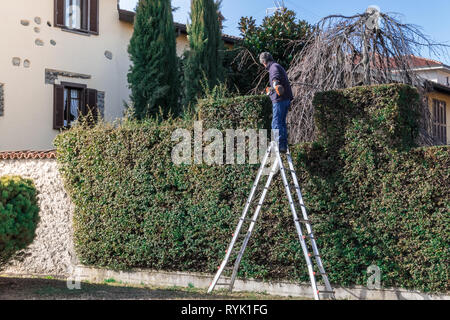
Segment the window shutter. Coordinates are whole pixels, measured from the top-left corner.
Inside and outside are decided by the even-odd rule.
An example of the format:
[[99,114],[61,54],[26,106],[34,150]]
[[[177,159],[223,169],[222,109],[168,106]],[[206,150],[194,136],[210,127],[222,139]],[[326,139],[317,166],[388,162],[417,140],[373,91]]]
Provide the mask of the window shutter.
[[81,16],[82,14],[81,21],[81,30],[87,32],[89,32],[89,6],[90,0],[82,0],[80,4],[81,4]]
[[97,123],[98,119],[98,109],[97,94],[97,90],[89,88],[85,90],[85,103],[84,114],[82,115],[89,115],[90,112],[92,114],[92,118],[88,118],[88,123],[93,124]]
[[65,1],[63,0],[54,0],[54,25],[58,27],[62,27],[66,24],[64,24],[65,8]]
[[437,139],[438,141],[442,143],[447,144],[447,134],[446,111],[446,103],[443,101],[437,100],[433,100],[433,137]]
[[93,34],[99,35],[99,0],[90,0],[89,2],[90,6],[89,13],[90,22],[89,26],[90,30],[89,31]]
[[54,85],[54,110],[53,115],[54,113],[53,128],[56,130],[62,129],[64,126],[64,87],[61,85]]

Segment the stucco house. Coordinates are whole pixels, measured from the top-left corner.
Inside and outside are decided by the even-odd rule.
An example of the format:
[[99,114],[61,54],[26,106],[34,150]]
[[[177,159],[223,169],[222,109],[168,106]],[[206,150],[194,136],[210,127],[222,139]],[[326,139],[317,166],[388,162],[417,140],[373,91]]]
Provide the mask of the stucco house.
[[[127,80],[130,61],[127,49],[133,30],[134,12],[120,9],[119,1],[109,0],[16,0],[0,2],[0,37],[4,40],[0,50],[0,151],[17,150],[46,150],[53,149],[52,141],[63,127],[68,127],[78,116],[78,112],[84,113],[91,109],[94,113],[101,114],[106,121],[112,121],[123,116],[124,102],[128,102],[130,93]],[[177,46],[177,53],[181,55],[188,46],[186,26],[176,22]],[[224,35],[223,40],[227,46],[233,46],[240,38]]]

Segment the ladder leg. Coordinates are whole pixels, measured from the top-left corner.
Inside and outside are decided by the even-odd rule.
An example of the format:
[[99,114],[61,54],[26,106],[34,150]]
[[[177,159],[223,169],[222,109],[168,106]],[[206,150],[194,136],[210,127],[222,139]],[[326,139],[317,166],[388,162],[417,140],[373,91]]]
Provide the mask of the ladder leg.
[[245,218],[255,193],[265,167],[274,144],[270,144],[263,159],[262,163],[254,183],[252,187],[251,192],[246,203],[236,229],[233,236],[232,240],[229,245],[225,257],[220,266],[208,290],[208,293],[211,293],[214,289],[221,275],[227,264],[236,241],[239,235]]
[[278,160],[276,160],[273,165],[262,194],[259,201],[251,222],[247,233],[243,243],[237,257],[233,270],[230,286],[230,291],[232,291],[237,274],[240,264],[242,258],[254,228],[256,221],[258,217],[266,196],[269,187],[278,168]]
[[[311,244],[316,261],[327,291],[332,292],[333,290],[330,283],[322,262],[322,261],[313,233],[310,223],[306,223],[306,228],[311,240]],[[289,167],[295,187],[303,218],[305,221],[309,221],[306,209],[297,177],[293,164],[292,157],[289,150],[287,152],[287,156]]]
[[276,145],[275,150],[278,160],[280,164],[280,171],[285,188],[291,210],[294,218],[295,224],[299,238],[300,242],[304,255],[306,261],[314,296],[315,300],[320,300],[319,294],[317,289],[317,285],[314,273],[313,267],[302,231],[301,227],[298,221],[298,216],[295,208],[290,189],[284,167],[278,147]]

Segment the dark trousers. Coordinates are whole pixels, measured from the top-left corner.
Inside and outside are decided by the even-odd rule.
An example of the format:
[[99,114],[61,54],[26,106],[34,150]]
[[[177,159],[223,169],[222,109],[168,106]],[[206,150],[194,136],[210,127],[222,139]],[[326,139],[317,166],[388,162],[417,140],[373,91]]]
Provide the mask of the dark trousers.
[[[273,103],[273,112],[272,129],[275,130],[275,138],[279,145],[280,150],[287,150],[287,141],[288,137],[286,119],[287,115],[290,105],[290,100],[284,100],[284,101]],[[278,131],[278,135],[277,133],[276,129]]]

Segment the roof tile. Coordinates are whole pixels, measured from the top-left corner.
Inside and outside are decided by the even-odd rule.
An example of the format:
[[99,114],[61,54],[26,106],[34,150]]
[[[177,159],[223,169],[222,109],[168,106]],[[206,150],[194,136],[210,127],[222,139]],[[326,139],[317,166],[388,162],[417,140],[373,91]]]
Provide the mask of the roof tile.
[[56,150],[40,151],[30,151],[26,150],[28,151],[1,151],[0,154],[0,160],[29,159],[56,159]]

